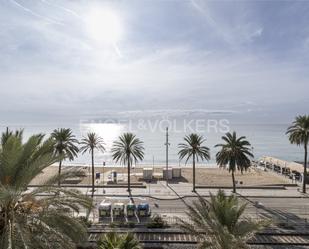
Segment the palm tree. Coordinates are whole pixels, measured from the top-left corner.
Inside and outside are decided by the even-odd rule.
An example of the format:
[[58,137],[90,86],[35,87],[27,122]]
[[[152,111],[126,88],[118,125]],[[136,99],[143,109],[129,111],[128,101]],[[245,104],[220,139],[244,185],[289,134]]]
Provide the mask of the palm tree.
[[237,139],[236,132],[231,133],[227,133],[222,138],[225,144],[218,144],[214,147],[221,147],[221,149],[216,155],[216,160],[218,165],[226,167],[228,165],[229,170],[232,174],[233,188],[233,193],[236,193],[236,189],[235,178],[234,174],[236,169],[241,171],[241,173],[249,168],[251,164],[250,157],[253,157],[253,155],[250,151],[251,144],[247,141],[245,136],[238,137]]
[[308,151],[309,133],[309,115],[305,115],[301,116],[302,115],[295,117],[295,120],[292,125],[287,130],[286,134],[288,134],[290,142],[299,146],[302,145],[304,146],[304,163],[303,182],[303,193],[306,193],[306,189],[307,171],[307,155]]
[[122,164],[127,164],[128,182],[128,190],[129,194],[131,192],[130,183],[130,168],[133,163],[133,161],[136,162],[140,160],[143,160],[144,156],[144,151],[143,142],[138,139],[134,134],[130,133],[125,133],[119,137],[118,141],[115,141],[112,148],[113,160]]
[[17,130],[14,132],[12,131],[7,127],[5,132],[2,133],[1,138],[1,145],[3,146],[6,142],[10,136],[14,136],[20,138],[22,138],[23,134],[23,130],[21,129],[22,130]]
[[185,231],[201,239],[200,249],[208,248],[221,249],[239,249],[250,248],[246,245],[246,241],[251,238],[254,234],[256,232],[268,225],[269,221],[254,221],[243,216],[247,203],[240,205],[238,199],[235,195],[226,196],[223,190],[219,190],[216,196],[210,194],[210,202],[201,197],[188,208],[187,215],[190,221],[180,220],[179,225]]
[[193,170],[193,190],[191,191],[195,192],[195,178],[196,180],[195,165],[196,161],[198,162],[199,159],[204,160],[208,160],[210,159],[210,155],[209,148],[201,145],[205,142],[205,139],[200,135],[195,134],[191,134],[184,137],[184,141],[187,143],[182,143],[177,146],[181,150],[178,152],[180,160],[181,160],[186,157],[186,163],[192,156]]
[[44,140],[44,136],[40,134],[31,136],[23,145],[21,136],[10,135],[2,146],[0,146],[0,248],[15,249],[24,249],[35,248],[39,249],[58,248],[71,249],[76,248],[74,244],[86,240],[87,231],[84,225],[77,219],[73,217],[72,211],[78,211],[82,208],[90,209],[92,204],[90,199],[84,196],[79,191],[66,189],[60,189],[53,184],[68,177],[76,176],[77,172],[66,171],[59,176],[58,174],[46,180],[43,185],[34,189],[26,189],[33,179],[39,177],[42,171],[54,163],[61,159],[53,153],[54,143],[52,139]]
[[92,167],[92,192],[91,196],[93,199],[94,191],[94,150],[97,149],[97,150],[102,152],[102,154],[105,150],[104,145],[103,147],[104,142],[102,138],[100,137],[95,133],[88,133],[86,137],[83,138],[81,142],[82,146],[80,149],[81,150],[83,154],[88,151],[91,153]]
[[[58,172],[59,176],[61,175],[61,171],[62,163],[64,159],[68,159],[71,161],[76,157],[79,150],[77,146],[75,144],[79,143],[73,134],[71,129],[62,128],[60,129],[56,129],[52,132],[51,137],[54,141],[54,150],[55,154],[61,157],[60,161],[59,162],[59,168]],[[60,180],[58,183],[59,187],[60,185]]]
[[111,232],[107,233],[99,239],[98,244],[98,249],[140,249],[142,248],[139,243],[139,242],[132,233],[127,233],[123,235],[120,235],[115,232]]

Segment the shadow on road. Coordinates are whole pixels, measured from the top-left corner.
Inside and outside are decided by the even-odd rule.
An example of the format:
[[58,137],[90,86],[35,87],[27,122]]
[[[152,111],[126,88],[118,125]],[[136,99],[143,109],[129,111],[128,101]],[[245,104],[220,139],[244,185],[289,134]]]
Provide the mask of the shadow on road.
[[294,213],[282,211],[282,210],[265,207],[262,203],[260,203],[250,200],[249,198],[237,193],[237,195],[249,203],[258,210],[258,215],[262,218],[270,219],[271,221],[275,221],[277,224],[282,225],[287,224],[293,226],[299,226],[301,225],[307,227],[307,220],[303,218],[300,217]]

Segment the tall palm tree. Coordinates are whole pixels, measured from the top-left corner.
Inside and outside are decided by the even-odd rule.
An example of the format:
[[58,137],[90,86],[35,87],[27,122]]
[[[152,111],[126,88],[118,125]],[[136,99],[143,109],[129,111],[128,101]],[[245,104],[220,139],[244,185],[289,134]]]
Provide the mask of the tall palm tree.
[[107,233],[99,239],[98,244],[98,249],[141,249],[140,243],[132,233],[127,233],[123,235],[120,235],[115,232],[111,232]]
[[243,216],[247,203],[240,205],[238,199],[235,195],[227,196],[225,195],[224,191],[219,190],[216,196],[210,194],[210,202],[201,197],[189,207],[188,205],[188,211],[186,212],[190,222],[181,219],[179,223],[180,227],[185,231],[195,236],[199,237],[201,241],[199,249],[209,248],[220,249],[239,249],[250,248],[246,245],[246,241],[252,237],[254,233],[267,226],[269,222],[264,220],[254,221]]
[[[77,219],[72,216],[72,211],[78,211],[82,208],[90,209],[93,202],[77,190],[61,189],[53,185],[59,180],[78,175],[76,172],[66,171],[59,176],[58,174],[46,180],[43,185],[34,189],[26,189],[33,179],[39,177],[43,170],[61,159],[53,153],[54,143],[51,139],[43,140],[44,136],[40,134],[31,136],[23,145],[21,137],[10,135],[2,146],[0,146],[0,248],[15,249],[24,249],[35,248],[39,249],[58,248],[71,249],[75,248],[75,243],[80,242],[86,239],[87,231],[84,225]],[[54,193],[61,193],[57,195]]]
[[286,134],[288,134],[290,142],[299,146],[302,145],[304,146],[304,161],[303,182],[303,193],[306,193],[306,189],[307,171],[307,156],[308,152],[309,132],[309,115],[304,115],[302,116],[297,116],[294,121],[292,125],[287,130]]
[[[78,144],[78,141],[72,133],[71,129],[62,128],[60,129],[56,129],[52,132],[51,137],[54,141],[54,150],[55,154],[61,157],[61,158],[59,162],[59,167],[58,174],[61,175],[61,169],[63,160],[68,159],[71,161],[76,157],[79,150],[76,144]],[[58,183],[59,187],[60,185],[60,180]]]
[[143,142],[138,139],[134,134],[130,133],[124,133],[117,139],[119,140],[114,142],[112,148],[113,160],[122,164],[127,164],[128,182],[128,190],[129,194],[131,192],[130,181],[130,169],[133,163],[143,159],[144,157],[144,151]]
[[242,174],[244,170],[246,170],[250,167],[251,163],[250,157],[254,158],[253,155],[250,151],[252,145],[247,141],[245,136],[238,137],[237,139],[236,132],[231,133],[227,133],[222,138],[225,143],[223,144],[218,144],[214,147],[221,147],[221,149],[216,155],[216,160],[219,166],[228,166],[229,170],[232,174],[233,188],[233,193],[236,193],[236,189],[235,178],[234,174],[237,168]]
[[204,160],[209,160],[210,158],[210,151],[208,147],[202,145],[205,141],[205,140],[202,135],[195,134],[191,134],[184,137],[184,141],[187,143],[180,143],[177,147],[181,150],[178,152],[180,160],[181,160],[186,157],[186,163],[192,156],[193,172],[193,190],[191,191],[195,192],[195,183],[196,175],[195,164],[197,160],[197,163],[199,159]]
[[91,196],[93,199],[94,193],[94,150],[97,149],[97,150],[102,152],[102,154],[105,150],[104,145],[103,147],[104,142],[102,138],[97,135],[96,133],[91,133],[91,132],[87,134],[87,136],[82,138],[81,143],[82,147],[79,149],[81,150],[83,154],[88,151],[91,155],[92,165],[92,192]]

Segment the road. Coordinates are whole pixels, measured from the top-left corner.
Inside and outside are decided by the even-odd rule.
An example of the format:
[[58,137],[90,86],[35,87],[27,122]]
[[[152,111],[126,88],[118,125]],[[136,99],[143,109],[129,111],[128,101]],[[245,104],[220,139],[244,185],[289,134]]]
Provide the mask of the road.
[[[248,203],[245,215],[255,218],[261,216],[279,220],[296,220],[309,218],[309,197],[300,193],[297,186],[295,187],[287,187],[283,189],[238,189],[240,200]],[[197,195],[191,192],[192,187],[191,184],[181,183],[183,184],[170,184],[167,187],[165,182],[158,182],[155,184],[147,184],[147,188],[136,188],[132,189],[132,193],[135,197],[134,200],[137,204],[143,202],[148,202],[152,208],[152,213],[170,217],[177,216],[185,217],[186,205],[192,205],[193,201],[197,201]],[[102,188],[97,188],[95,194],[95,202],[98,204],[104,200],[112,202],[122,202],[127,203],[129,202],[128,193],[125,188],[105,188],[104,193]],[[216,193],[219,189],[198,189],[198,194],[205,196],[206,199],[209,199],[209,192]],[[85,188],[77,187],[75,188],[88,195],[90,194],[90,187]],[[225,190],[226,194],[231,194],[231,190]],[[180,196],[186,196],[185,198],[179,199]],[[156,198],[150,198],[149,196],[152,196]]]
[[[309,218],[309,198],[264,198],[266,197],[244,198],[240,197],[241,202],[247,202],[248,204],[245,214],[253,218],[260,217],[265,217],[273,219],[282,220],[298,220],[301,218]],[[192,205],[194,201],[197,201],[197,197],[189,197],[181,199],[167,200],[161,200],[150,198],[137,197],[133,199],[136,204],[144,202],[148,202],[150,204],[151,208],[153,214],[158,214],[162,215],[166,217],[172,217],[176,216],[185,217],[185,213],[187,209],[187,205]],[[99,203],[104,200],[110,202],[122,202],[126,203],[130,201],[128,197],[96,197],[95,201]],[[208,200],[210,198],[205,198]]]

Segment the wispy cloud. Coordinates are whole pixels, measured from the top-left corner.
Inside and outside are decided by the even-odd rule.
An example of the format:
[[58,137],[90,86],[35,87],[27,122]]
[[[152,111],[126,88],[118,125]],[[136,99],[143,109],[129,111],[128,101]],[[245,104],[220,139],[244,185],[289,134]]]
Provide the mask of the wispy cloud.
[[61,5],[56,4],[47,0],[40,0],[44,3],[50,6],[55,7],[78,18],[81,18],[81,16],[76,12],[72,10]]
[[[191,0],[192,5],[204,18],[212,29],[212,32],[216,33],[227,43],[234,46],[244,43],[251,42],[257,37],[262,36],[263,29],[254,16],[250,15],[250,13],[246,13],[251,10],[242,6],[240,2],[234,3],[228,2],[224,5],[214,5],[213,2],[207,1]],[[231,14],[238,10],[237,8],[243,13]]]
[[299,109],[307,99],[308,79],[308,61],[302,53],[306,47],[308,34],[304,27],[305,19],[309,18],[308,14],[300,19],[291,19],[285,40],[280,37],[281,33],[275,29],[285,21],[286,12],[280,10],[284,5],[276,5],[278,16],[267,17],[263,3],[255,2],[253,6],[245,2],[240,2],[230,10],[231,4],[195,0],[182,2],[166,1],[153,2],[135,1],[130,4],[123,2],[113,2],[113,10],[122,17],[123,24],[126,30],[124,39],[114,44],[103,44],[93,40],[90,36],[84,21],[88,14],[89,2],[61,1],[42,0],[34,4],[27,1],[12,0],[0,4],[0,53],[1,57],[0,66],[0,112],[14,111],[21,112],[27,110],[31,112],[72,113],[76,115],[107,109],[198,109],[235,110],[240,111],[283,108],[292,105]]
[[62,23],[58,21],[44,16],[38,13],[33,11],[29,8],[28,8],[14,0],[10,0],[10,2],[19,8],[33,16],[38,18],[44,21],[46,21],[50,23],[62,25]]

